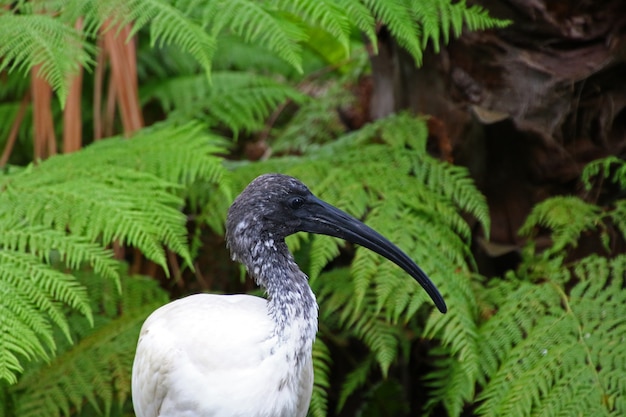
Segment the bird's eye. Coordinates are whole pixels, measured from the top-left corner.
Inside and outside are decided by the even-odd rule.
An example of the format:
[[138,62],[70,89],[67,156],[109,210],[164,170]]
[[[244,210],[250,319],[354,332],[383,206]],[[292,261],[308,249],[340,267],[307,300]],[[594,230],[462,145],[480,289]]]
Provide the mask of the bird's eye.
[[301,207],[304,203],[305,202],[303,198],[301,197],[293,197],[289,202],[289,206],[293,209],[297,209]]

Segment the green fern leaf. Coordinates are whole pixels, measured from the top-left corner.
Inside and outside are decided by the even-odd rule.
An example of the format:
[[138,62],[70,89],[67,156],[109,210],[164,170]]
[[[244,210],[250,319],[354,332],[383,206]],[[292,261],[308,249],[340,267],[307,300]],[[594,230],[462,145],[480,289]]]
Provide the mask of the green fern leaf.
[[350,43],[349,39],[351,26],[345,9],[342,9],[340,5],[333,1],[323,0],[314,1],[308,0],[298,0],[294,1],[288,0],[274,0],[272,4],[274,8],[289,12],[300,17],[308,23],[321,28],[335,37],[343,47],[345,56],[349,56]]
[[603,179],[608,179],[614,183],[619,185],[622,189],[626,189],[626,162],[614,156],[608,157],[594,161],[586,165],[581,176],[583,183],[588,191],[591,190],[592,186],[591,179],[598,176]]
[[420,28],[405,1],[401,0],[366,0],[364,2],[371,11],[376,19],[380,21],[388,27],[391,33],[401,46],[405,48],[413,57],[417,65],[421,65],[422,55],[422,48],[419,40],[420,32]]
[[446,45],[449,41],[451,32],[454,37],[460,37],[464,24],[470,30],[482,30],[492,28],[506,27],[511,21],[495,19],[489,16],[488,12],[483,8],[477,5],[473,5],[468,7],[465,1],[461,1],[453,3],[447,0],[434,0],[420,1],[412,0],[411,7],[422,27],[422,48],[425,49],[428,42],[432,42],[434,51],[438,53],[440,49],[440,39]]
[[135,34],[145,26],[150,25],[151,47],[173,44],[190,54],[198,61],[204,71],[204,75],[209,78],[211,73],[212,58],[216,48],[216,40],[196,21],[187,16],[170,2],[161,0],[116,0],[92,1],[91,12],[87,14],[96,22],[93,27],[103,27],[105,23],[110,20],[108,31],[116,26],[120,27],[129,24],[133,25],[131,36]]
[[81,335],[78,343],[58,356],[50,364],[39,364],[31,368],[11,390],[15,406],[15,415],[34,417],[71,415],[88,405],[101,414],[110,415],[113,409],[122,405],[130,395],[130,373],[136,343],[140,326],[150,312],[166,301],[166,297],[153,280],[124,277],[122,281],[125,290],[120,294],[115,287],[104,285],[104,281],[97,277],[86,275],[80,278],[87,283],[94,303],[94,310],[101,311],[104,304],[111,304],[108,315],[98,317],[95,329],[89,328]]
[[213,73],[211,85],[203,75],[187,75],[157,82],[142,89],[142,102],[157,98],[166,111],[175,112],[168,117],[173,120],[204,119],[208,125],[218,126],[225,125],[237,135],[240,130],[249,132],[262,129],[266,119],[276,107],[288,100],[300,103],[306,100],[304,96],[291,87],[268,78],[249,73],[224,71]]
[[211,1],[203,4],[203,23],[209,27],[215,36],[224,30],[237,34],[248,42],[254,42],[267,48],[295,67],[298,71],[302,73],[301,56],[301,47],[299,43],[306,38],[303,31],[286,17],[260,3],[248,0],[239,0],[223,1]]
[[359,388],[363,386],[372,370],[374,363],[373,357],[370,356],[356,366],[353,371],[348,374],[345,381],[342,385],[342,389],[340,393],[337,408],[338,412],[342,410],[348,398]]
[[447,349],[443,348],[435,349],[430,350],[430,354],[435,358],[432,363],[435,370],[429,373],[424,379],[426,385],[431,389],[429,398],[424,407],[427,415],[433,415],[436,405],[443,404],[449,416],[460,416],[468,400],[472,398],[474,394],[475,379],[466,370],[464,364]]
[[24,253],[2,250],[0,254],[0,286],[5,294],[11,294],[11,297],[4,297],[0,306],[2,313],[0,322],[2,326],[0,350],[0,378],[12,383],[17,381],[15,374],[24,370],[21,362],[24,358],[31,360],[38,358],[49,358],[51,352],[55,352],[56,345],[52,337],[52,323],[60,328],[69,340],[70,330],[60,303],[65,304],[80,312],[91,321],[93,320],[86,292],[70,275],[59,272],[44,264],[35,256]]
[[[625,355],[622,339],[626,336],[626,324],[624,320],[626,309],[626,298],[622,290],[626,259],[621,255],[610,261],[594,256],[580,261],[573,270],[578,281],[566,294],[559,279],[556,284],[551,282],[548,274],[546,284],[539,285],[522,282],[514,292],[510,292],[497,314],[483,328],[488,344],[484,346],[488,360],[487,372],[490,376],[489,382],[478,398],[482,403],[478,410],[480,415],[493,416],[503,415],[520,416],[540,415],[545,416],[565,415],[573,410],[582,415],[622,415],[626,410],[619,400],[626,382],[626,366],[623,362],[614,360]],[[495,326],[500,315],[510,317],[511,326]]]
[[328,404],[328,392],[331,388],[330,383],[330,367],[332,363],[332,358],[329,350],[325,343],[318,337],[313,346],[313,352],[312,354],[314,366],[314,383],[310,406],[309,410],[309,414],[314,417],[323,417],[327,416]]
[[600,208],[594,205],[587,203],[576,197],[565,196],[561,197],[554,197],[536,205],[531,213],[526,220],[519,233],[524,236],[529,236],[535,227],[548,227],[552,232],[553,245],[546,253],[546,255],[561,251],[567,247],[576,247],[579,238],[584,231],[593,229],[599,224],[601,217],[601,212]]
[[45,79],[56,91],[62,106],[65,102],[71,81],[78,72],[80,67],[92,64],[92,60],[90,56],[94,51],[93,46],[85,42],[73,27],[49,15],[42,14],[32,15],[15,15],[7,13],[0,13],[0,71],[4,70],[26,72],[40,64],[37,75]]

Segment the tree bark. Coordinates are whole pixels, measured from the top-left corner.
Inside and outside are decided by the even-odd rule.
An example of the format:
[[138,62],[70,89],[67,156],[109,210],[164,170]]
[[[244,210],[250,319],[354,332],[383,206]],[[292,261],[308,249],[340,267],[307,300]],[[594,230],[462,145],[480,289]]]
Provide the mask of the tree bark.
[[[626,4],[623,0],[550,2],[546,0],[482,0],[477,3],[489,10],[492,16],[512,20],[513,24],[505,29],[464,33],[437,54],[426,51],[422,68],[415,69],[412,58],[388,37],[381,36],[380,55],[372,57],[374,90],[371,108],[375,118],[403,109],[431,116],[431,134],[442,153],[441,144],[450,143],[453,161],[467,166],[489,202],[492,220],[491,243],[481,247],[488,254],[496,257],[521,244],[517,231],[534,204],[552,195],[580,192],[578,180],[582,168],[588,161],[609,155],[626,156]],[[384,101],[375,101],[382,96]]]

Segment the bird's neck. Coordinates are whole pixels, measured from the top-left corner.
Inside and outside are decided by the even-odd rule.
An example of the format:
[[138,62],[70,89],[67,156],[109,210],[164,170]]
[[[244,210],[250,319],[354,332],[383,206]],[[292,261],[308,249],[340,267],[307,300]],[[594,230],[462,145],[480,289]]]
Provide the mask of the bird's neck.
[[268,298],[268,312],[275,324],[275,333],[280,343],[288,343],[297,345],[305,355],[309,353],[317,331],[318,319],[318,308],[315,297],[308,283],[308,278],[299,268],[283,240],[274,241],[270,238],[258,242],[253,250],[248,269],[258,285],[266,290]]

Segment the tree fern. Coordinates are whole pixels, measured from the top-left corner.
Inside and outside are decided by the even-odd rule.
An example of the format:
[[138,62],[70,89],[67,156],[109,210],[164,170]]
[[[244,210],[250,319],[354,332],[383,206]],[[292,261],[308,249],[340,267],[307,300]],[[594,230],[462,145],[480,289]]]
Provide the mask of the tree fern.
[[266,119],[274,109],[287,100],[302,102],[306,97],[289,86],[269,78],[250,73],[221,71],[213,73],[210,85],[203,74],[171,77],[164,81],[157,81],[152,85],[147,85],[142,88],[142,102],[154,98],[159,101],[171,120],[188,120],[193,118],[203,120],[209,125],[218,127],[224,125],[234,132],[235,137],[240,130],[251,132],[261,130]]
[[[284,146],[282,150],[305,150],[303,157],[286,157],[255,164],[227,163],[233,172],[224,172],[220,156],[227,152],[223,141],[206,132],[206,126],[184,121],[199,114],[212,126],[225,126],[234,131],[258,130],[276,103],[303,97],[274,78],[253,79],[247,74],[232,74],[230,61],[216,62],[221,42],[234,39],[259,47],[302,71],[307,53],[320,52],[306,42],[318,33],[330,34],[345,53],[350,47],[355,30],[363,32],[376,49],[375,35],[381,23],[419,63],[425,43],[447,36],[451,24],[454,32],[464,24],[472,27],[472,13],[462,2],[451,12],[443,4],[440,14],[417,10],[424,5],[405,1],[343,0],[337,2],[293,1],[131,0],[45,1],[49,14],[41,19],[58,19],[49,38],[55,48],[74,48],[67,63],[55,62],[62,81],[46,74],[63,101],[62,84],[77,64],[86,66],[93,49],[83,36],[90,41],[103,30],[118,30],[114,25],[132,24],[140,46],[181,49],[197,61],[186,60],[169,65],[162,78],[178,76],[189,83],[152,85],[142,91],[146,100],[157,98],[166,110],[181,111],[171,124],[145,129],[130,140],[119,138],[100,142],[80,152],[6,173],[1,179],[0,230],[11,230],[0,241],[9,266],[0,272],[2,291],[21,295],[0,303],[1,314],[0,377],[12,382],[27,368],[11,397],[20,415],[54,415],[96,411],[108,413],[128,397],[128,365],[137,324],[145,311],[130,313],[123,302],[87,305],[99,293],[86,283],[80,284],[64,269],[89,269],[110,280],[93,280],[115,287],[118,273],[106,247],[114,240],[135,246],[168,271],[163,247],[171,249],[189,264],[193,258],[186,242],[185,216],[180,212],[187,198],[206,208],[201,217],[215,230],[220,230],[231,197],[257,174],[271,170],[289,173],[312,185],[313,191],[388,235],[428,270],[454,308],[444,320],[434,315],[428,323],[428,336],[442,338],[448,353],[473,365],[474,327],[470,326],[477,310],[472,291],[469,226],[460,213],[473,216],[488,230],[487,204],[467,178],[467,172],[429,158],[425,150],[427,131],[424,121],[404,114],[374,123],[330,143],[341,129],[334,110],[346,97],[338,95],[332,105],[313,107],[314,99],[306,102],[285,136],[289,142],[309,125],[300,146]],[[419,326],[413,316],[427,317],[430,305],[419,286],[390,264],[358,248],[352,267],[328,271],[329,264],[342,250],[343,244],[335,239],[294,237],[289,244],[301,247],[297,256],[305,258],[312,285],[320,297],[322,315],[320,341],[315,348],[316,383],[311,409],[317,416],[328,410],[332,332],[340,332],[342,340],[356,341],[369,349],[340,389],[341,404],[363,387],[373,396],[394,384],[368,385],[368,375],[388,373],[406,350],[406,326]],[[53,61],[56,56],[16,50],[14,43],[0,53],[9,70],[27,70],[39,61]],[[2,16],[31,18],[41,11],[35,3],[20,1]],[[154,58],[144,49],[140,51],[146,69],[154,71],[160,60],[177,60],[166,52]],[[239,66],[255,60],[255,70],[268,75],[260,59],[237,60]],[[471,384],[477,378],[471,369],[456,374],[456,382],[465,377]],[[74,313],[93,318],[93,334],[86,320],[74,321]],[[82,33],[70,28],[82,16],[86,25]],[[205,80],[210,69],[223,65],[210,84]],[[318,131],[325,136],[313,146],[306,144]],[[152,296],[132,303],[151,304]],[[70,339],[80,341],[75,349],[69,349]],[[343,279],[327,280],[335,271]],[[52,369],[36,360],[52,361]],[[179,94],[191,91],[192,101]],[[294,80],[293,71],[280,73]],[[59,45],[59,38],[68,39],[67,45]],[[484,28],[498,23],[485,20]],[[142,38],[150,31],[150,43]]]
[[314,380],[314,385],[313,390],[315,393],[312,397],[311,403],[309,409],[309,414],[313,417],[325,417],[327,414],[328,391],[330,390],[330,366],[332,362],[332,358],[328,348],[321,338],[317,338],[313,346]]
[[[333,1],[321,0],[323,1],[300,0],[293,1],[285,0],[275,0],[273,6],[278,9],[287,11],[299,16],[305,21],[314,25],[322,27],[330,34],[335,37],[344,49],[344,56],[349,56],[350,42],[351,23],[347,12],[353,11],[362,18],[356,21],[361,22],[367,19],[367,10],[357,1],[344,1],[343,4]],[[369,32],[368,35],[372,34],[372,20],[365,25],[361,24],[362,27]],[[344,7],[352,5],[352,10]]]
[[225,28],[241,37],[246,41],[264,45],[270,50],[301,71],[301,47],[299,43],[305,39],[304,32],[294,23],[270,9],[262,3],[246,0],[236,0],[232,1],[207,1],[202,6],[202,15],[203,23],[211,28],[212,33],[217,35]]
[[[151,46],[159,46],[173,44],[185,51],[194,57],[204,70],[206,76],[210,76],[212,58],[216,48],[216,42],[215,37],[210,35],[199,22],[189,16],[170,2],[161,0],[133,0],[129,1],[115,0],[96,1],[92,0],[83,5],[88,21],[94,21],[93,27],[114,30],[116,25],[120,27],[127,24],[133,24],[133,35],[144,27],[149,25],[151,40]],[[112,26],[105,26],[110,18]]]
[[618,185],[622,189],[626,189],[626,162],[623,160],[613,156],[612,156],[594,161],[585,166],[582,175],[582,180],[587,190],[592,189],[592,183],[591,181],[593,178],[606,179]]
[[[500,303],[501,309],[491,320],[495,325],[485,325],[482,336],[489,342],[484,346],[486,358],[490,358],[489,369],[495,368],[495,372],[489,372],[490,380],[477,400],[484,402],[478,410],[480,415],[493,416],[505,415],[516,416],[540,415],[545,416],[568,415],[573,410],[582,415],[623,415],[626,410],[623,400],[623,388],[626,381],[626,365],[620,358],[626,354],[622,341],[626,335],[626,297],[623,292],[626,257],[619,256],[612,260],[593,256],[580,261],[575,268],[573,277],[577,282],[567,293],[560,282],[552,282],[549,275],[540,276],[545,282],[540,285],[523,282]],[[517,317],[509,326],[494,326],[504,320],[499,316]]]
[[[349,57],[350,34],[356,26],[375,45],[375,21],[382,22],[403,47],[420,63],[423,50],[428,40],[432,40],[437,50],[441,36],[447,43],[450,30],[458,37],[463,23],[471,29],[480,29],[503,26],[506,22],[489,17],[485,11],[477,6],[467,7],[464,2],[452,4],[446,0],[432,0],[428,2],[408,2],[401,0],[369,0],[365,2],[354,0],[343,0],[339,3],[304,0],[261,3],[251,0],[222,1],[214,0],[193,1],[181,0],[170,2],[163,0],[71,0],[66,2],[48,2],[38,9],[29,2],[18,2],[0,15],[0,54],[3,58],[0,70],[5,69],[25,71],[41,63],[39,74],[48,81],[58,93],[61,103],[65,101],[72,76],[78,72],[78,67],[90,65],[95,50],[92,44],[86,41],[84,35],[95,36],[100,30],[117,30],[124,25],[132,24],[132,36],[147,27],[150,32],[150,46],[174,45],[196,58],[205,76],[210,77],[214,56],[220,36],[234,34],[275,54],[302,73],[302,45],[308,36],[301,24],[307,24],[333,35]],[[84,28],[81,32],[73,26],[79,18],[84,19]]]
[[447,1],[437,0],[431,0],[423,1],[411,0],[411,9],[422,26],[421,47],[424,50],[428,42],[432,42],[433,48],[435,52],[439,52],[441,40],[446,45],[449,41],[451,33],[454,37],[460,37],[464,25],[470,30],[480,30],[498,27],[504,27],[511,23],[510,21],[497,20],[490,17],[487,11],[478,5],[468,6],[465,1],[452,3]]
[[31,15],[16,15],[2,10],[0,17],[0,71],[6,69],[25,73],[35,66],[40,65],[36,75],[47,80],[57,92],[61,103],[65,102],[72,76],[76,74],[81,66],[89,66],[92,62],[90,55],[94,51],[93,47],[83,39],[77,30],[50,15],[41,14]]
[[163,248],[167,247],[191,264],[187,241],[186,217],[180,211],[183,204],[181,184],[188,185],[199,179],[210,182],[220,180],[223,170],[220,159],[212,152],[222,152],[221,141],[200,132],[197,125],[147,129],[132,140],[114,139],[103,141],[78,153],[54,157],[38,165],[5,173],[1,178],[0,208],[1,252],[0,283],[4,293],[16,294],[2,299],[2,345],[0,353],[0,377],[14,384],[24,362],[41,358],[48,360],[57,348],[51,334],[55,325],[69,338],[70,332],[62,307],[67,305],[91,319],[92,315],[84,289],[72,276],[51,266],[61,263],[72,269],[91,267],[95,272],[108,279],[118,280],[117,264],[112,261],[112,253],[103,247],[116,240],[136,247],[169,272]]
[[[623,341],[626,336],[626,298],[623,291],[626,256],[609,253],[615,241],[626,237],[622,224],[624,200],[618,199],[605,208],[571,197],[553,197],[535,206],[521,230],[522,234],[533,237],[541,231],[548,231],[552,239],[549,247],[541,250],[531,243],[525,250],[523,262],[516,272],[508,275],[506,281],[494,280],[485,299],[498,309],[479,329],[480,337],[485,341],[482,346],[481,371],[484,388],[476,399],[480,404],[478,415],[543,416],[572,415],[616,416],[625,414],[624,389],[626,384]],[[607,178],[621,186],[620,167],[624,164],[613,158],[591,163],[584,171],[583,180],[588,182],[593,177]],[[570,250],[578,246],[580,240],[595,233],[599,235],[605,247],[597,253],[575,261],[567,256]],[[617,225],[617,234],[608,232],[612,225]],[[612,258],[599,256],[604,252]]]
[[601,209],[597,206],[585,202],[577,197],[567,196],[555,197],[545,201],[537,205],[520,230],[520,234],[526,235],[530,235],[534,228],[541,227],[546,227],[551,230],[552,244],[549,250],[543,253],[547,255],[560,252],[567,247],[576,247],[581,234],[585,231],[594,229],[597,227],[601,217]]
[[[123,289],[120,293],[115,286],[109,285],[99,277],[82,274],[81,281],[88,287],[93,310],[99,312],[94,328],[86,327],[75,335],[78,340],[75,346],[68,347],[51,362],[34,364],[11,390],[15,415],[48,417],[74,414],[87,406],[101,414],[110,415],[112,409],[119,409],[130,396],[130,371],[140,326],[150,312],[167,300],[165,293],[158,289],[154,281],[143,278],[131,278],[124,275],[121,281]],[[72,322],[74,330],[81,328],[82,317],[70,315],[68,319]]]

